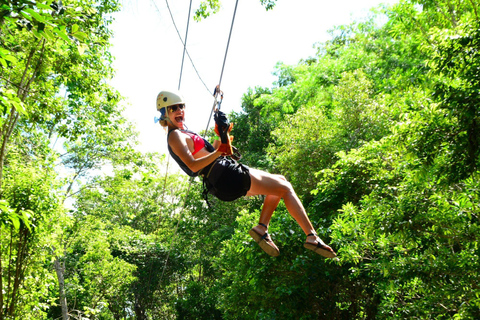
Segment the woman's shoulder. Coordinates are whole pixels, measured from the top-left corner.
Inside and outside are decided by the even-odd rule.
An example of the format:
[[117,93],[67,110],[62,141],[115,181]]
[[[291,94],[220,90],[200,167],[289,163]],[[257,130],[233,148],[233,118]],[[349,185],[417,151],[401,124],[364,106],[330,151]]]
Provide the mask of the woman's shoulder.
[[185,141],[188,137],[181,129],[173,129],[168,132],[167,139],[168,143]]

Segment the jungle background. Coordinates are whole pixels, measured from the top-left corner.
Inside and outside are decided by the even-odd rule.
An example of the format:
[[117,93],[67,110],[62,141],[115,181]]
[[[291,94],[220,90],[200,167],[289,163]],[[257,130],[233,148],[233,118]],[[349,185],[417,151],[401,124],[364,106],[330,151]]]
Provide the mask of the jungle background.
[[[166,174],[167,155],[138,152],[135,127],[122,115],[122,95],[107,83],[114,73],[109,49],[111,14],[121,9],[115,0],[16,0],[3,0],[0,5],[0,243],[0,319],[461,319],[480,319],[479,256],[480,220],[480,29],[478,0],[401,0],[397,5],[377,7],[367,19],[331,29],[329,41],[316,44],[317,54],[294,65],[278,64],[274,71],[277,79],[270,87],[253,87],[243,94],[242,110],[228,115],[235,124],[233,135],[246,165],[285,175],[292,182],[320,236],[336,250],[339,259],[325,259],[303,248],[305,236],[281,203],[273,217],[269,231],[282,252],[280,258],[267,257],[247,234],[257,221],[262,201],[260,197],[224,203],[215,200],[210,210],[201,197],[202,181],[191,181],[180,173]],[[212,1],[197,11],[198,18],[205,18],[218,2]],[[276,2],[260,1],[269,10]]]

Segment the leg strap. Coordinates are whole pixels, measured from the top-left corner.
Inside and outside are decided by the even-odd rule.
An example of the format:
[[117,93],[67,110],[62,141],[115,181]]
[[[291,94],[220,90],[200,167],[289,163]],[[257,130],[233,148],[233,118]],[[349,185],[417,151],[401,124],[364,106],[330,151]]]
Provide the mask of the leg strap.
[[266,228],[267,230],[268,228],[268,226],[262,223],[260,223],[258,224]]

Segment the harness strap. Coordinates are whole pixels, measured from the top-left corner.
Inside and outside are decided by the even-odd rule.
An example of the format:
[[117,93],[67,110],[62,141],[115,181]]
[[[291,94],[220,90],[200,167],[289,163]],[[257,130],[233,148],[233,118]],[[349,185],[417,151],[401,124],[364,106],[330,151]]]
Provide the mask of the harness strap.
[[[212,207],[208,199],[209,189],[207,184],[208,178],[209,177],[212,170],[215,165],[220,158],[220,157],[213,162],[207,166],[201,169],[198,173],[203,178],[203,182],[202,186],[203,186],[202,196],[210,210]],[[205,170],[206,174],[202,172],[204,172]],[[208,168],[208,172],[206,172],[207,170]]]

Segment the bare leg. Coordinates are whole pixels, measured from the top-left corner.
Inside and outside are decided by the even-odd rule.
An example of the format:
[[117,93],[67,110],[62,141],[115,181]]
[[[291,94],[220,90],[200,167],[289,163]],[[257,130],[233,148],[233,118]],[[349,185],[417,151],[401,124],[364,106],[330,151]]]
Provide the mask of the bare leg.
[[311,233],[316,233],[312,225],[300,200],[293,189],[290,183],[281,175],[275,175],[262,171],[254,169],[250,169],[251,183],[251,187],[247,195],[257,195],[262,194],[268,196],[265,200],[260,219],[260,222],[268,225],[268,223],[281,198],[283,198],[288,211],[297,222],[305,233],[307,235]]
[[273,195],[267,195],[264,201],[262,208],[261,215],[260,213],[259,225],[255,226],[254,228],[259,234],[263,234],[268,230],[262,225],[266,225],[268,227],[270,221],[273,213],[277,207],[281,199],[281,197]]
[[264,224],[268,226],[268,225],[273,213],[276,209],[281,199],[281,197],[273,195],[267,195],[264,201],[260,217],[259,222]]
[[[334,252],[330,247],[326,246],[316,234],[315,230],[312,225],[300,200],[291,185],[283,176],[271,174],[266,172],[254,169],[250,169],[251,187],[247,195],[266,195],[259,222],[268,226],[272,215],[280,200],[283,199],[287,209],[291,215],[297,222],[307,236],[307,242],[315,245],[319,243],[327,247],[327,251]],[[254,227],[256,233],[263,234],[266,232],[266,228],[261,225]]]

